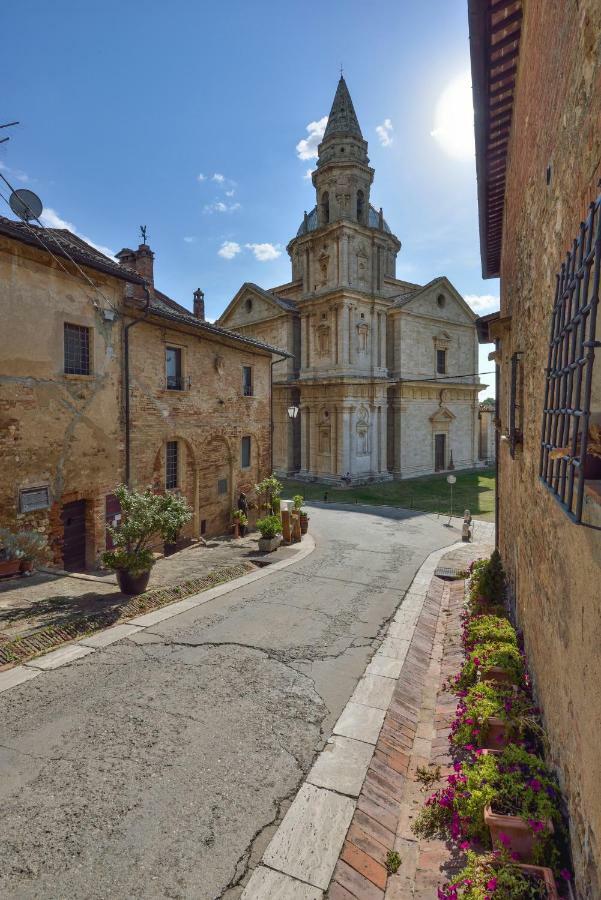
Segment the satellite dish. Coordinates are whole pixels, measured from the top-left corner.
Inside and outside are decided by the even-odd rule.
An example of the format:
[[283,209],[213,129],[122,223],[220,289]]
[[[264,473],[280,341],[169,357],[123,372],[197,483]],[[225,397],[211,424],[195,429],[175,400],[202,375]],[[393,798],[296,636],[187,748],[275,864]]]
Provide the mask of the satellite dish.
[[34,193],[26,189],[18,189],[11,194],[9,200],[10,208],[17,217],[25,221],[38,218],[42,212],[43,206],[39,197]]

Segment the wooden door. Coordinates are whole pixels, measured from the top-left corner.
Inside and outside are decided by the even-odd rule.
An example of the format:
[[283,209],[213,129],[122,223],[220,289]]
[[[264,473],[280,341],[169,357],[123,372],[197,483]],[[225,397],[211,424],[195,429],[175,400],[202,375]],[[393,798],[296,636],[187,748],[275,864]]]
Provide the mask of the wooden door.
[[68,503],[63,505],[61,516],[64,530],[63,537],[63,568],[71,571],[84,571],[86,566],[86,528],[85,524],[86,506],[86,500]]
[[440,471],[446,468],[446,434],[435,434],[435,471]]

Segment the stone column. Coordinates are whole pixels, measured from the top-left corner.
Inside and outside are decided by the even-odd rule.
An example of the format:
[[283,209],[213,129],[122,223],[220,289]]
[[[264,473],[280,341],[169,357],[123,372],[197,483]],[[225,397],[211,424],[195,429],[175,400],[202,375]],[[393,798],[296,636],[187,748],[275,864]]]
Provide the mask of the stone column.
[[380,326],[379,330],[380,332],[380,365],[382,368],[386,367],[386,316],[384,312],[379,314]]
[[374,307],[372,306],[370,314],[370,367],[373,372],[377,364],[377,346],[376,323],[376,315]]
[[306,314],[304,318],[305,326],[305,367],[308,369],[311,365],[311,331],[310,314]]
[[317,407],[316,406],[312,408],[312,413],[310,419],[310,431],[309,470],[312,475],[316,475],[318,471],[317,459],[318,441]]
[[341,286],[348,286],[349,282],[349,235],[343,234],[341,239],[340,272],[339,282]]
[[354,345],[355,347],[355,333],[353,307],[349,305],[348,310],[348,335],[349,339],[348,344],[348,359],[350,367],[354,364],[355,360]]
[[339,364],[344,367],[348,362],[349,332],[349,309],[347,303],[343,303],[340,308],[340,325],[341,323],[340,335]]
[[378,408],[380,444],[379,467],[379,472],[384,473],[388,471],[387,450],[387,409],[386,405],[383,405]]
[[334,340],[334,364],[338,367],[340,356],[339,352],[340,348],[339,323],[339,308],[337,304],[333,309],[333,318]]
[[310,447],[309,443],[310,437],[310,410],[307,404],[303,403],[300,408],[301,422],[301,472],[305,473],[309,471],[309,459]]
[[341,455],[342,467],[341,475],[345,475],[352,470],[351,463],[351,445],[350,441],[351,425],[351,408],[347,406],[343,406],[341,412]]
[[379,432],[377,416],[378,411],[378,407],[373,407],[370,411],[369,430],[370,452],[370,472],[375,473],[379,471],[378,458],[379,460]]

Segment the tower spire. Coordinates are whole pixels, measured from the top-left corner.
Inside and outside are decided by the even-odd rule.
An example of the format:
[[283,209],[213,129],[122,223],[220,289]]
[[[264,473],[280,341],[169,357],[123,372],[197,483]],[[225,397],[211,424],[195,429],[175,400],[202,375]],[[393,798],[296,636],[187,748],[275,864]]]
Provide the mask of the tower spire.
[[329,137],[335,134],[343,134],[352,135],[361,139],[363,138],[350,94],[342,72],[341,73],[324,136],[324,141]]

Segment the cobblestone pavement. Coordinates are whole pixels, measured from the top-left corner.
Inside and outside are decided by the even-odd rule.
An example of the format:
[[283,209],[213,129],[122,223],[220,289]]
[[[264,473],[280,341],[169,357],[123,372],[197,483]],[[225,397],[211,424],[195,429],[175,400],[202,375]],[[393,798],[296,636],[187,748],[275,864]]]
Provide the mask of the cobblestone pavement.
[[[13,637],[50,624],[57,624],[71,618],[107,612],[127,602],[130,598],[119,591],[114,573],[86,575],[61,575],[48,572],[39,572],[30,577],[11,579],[0,583],[0,636]],[[231,566],[257,557],[259,533],[235,541],[228,537],[210,540],[206,546],[197,543],[166,558],[159,559],[153,568],[148,590],[175,585],[188,580],[201,578],[220,566]],[[281,548],[269,557],[273,561],[295,552],[294,548]]]
[[422,561],[434,549],[456,542],[459,534],[433,517],[364,507],[355,512],[313,508],[311,524],[318,548],[302,561],[253,584],[249,584],[0,695],[0,759],[4,841],[0,843],[0,895],[7,900],[82,898],[190,898],[208,900],[237,898],[359,680]]

